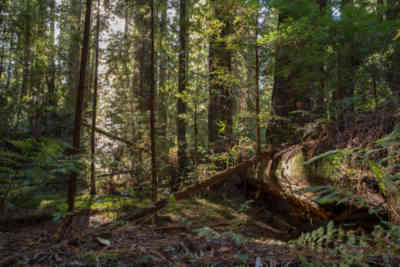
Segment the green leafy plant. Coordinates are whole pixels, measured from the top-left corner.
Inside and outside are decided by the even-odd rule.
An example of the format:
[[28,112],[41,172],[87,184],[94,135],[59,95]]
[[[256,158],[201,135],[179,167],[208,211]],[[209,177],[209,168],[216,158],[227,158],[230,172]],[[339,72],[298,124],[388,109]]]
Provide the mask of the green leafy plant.
[[70,147],[68,144],[54,139],[48,138],[35,139],[33,138],[28,138],[21,140],[15,140],[3,141],[7,146],[7,150],[0,151],[0,185],[0,208],[4,209],[13,205],[13,202],[24,195],[29,196],[30,193],[48,184],[54,184],[58,182],[60,176],[68,174],[72,171],[78,170],[81,166],[79,158],[69,158],[65,156],[64,151]]

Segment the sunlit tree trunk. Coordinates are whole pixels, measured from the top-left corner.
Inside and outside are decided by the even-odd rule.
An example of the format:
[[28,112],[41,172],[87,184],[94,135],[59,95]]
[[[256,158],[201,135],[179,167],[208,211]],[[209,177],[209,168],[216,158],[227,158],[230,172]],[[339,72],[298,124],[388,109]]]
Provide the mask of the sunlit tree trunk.
[[[85,83],[86,79],[89,48],[90,31],[91,19],[91,14],[92,0],[87,0],[86,5],[85,23],[84,30],[84,36],[82,49],[81,56],[81,64],[80,69],[79,84],[77,90],[77,94],[75,112],[75,116],[73,136],[73,154],[78,154],[80,151],[81,133],[82,115],[84,99]],[[72,212],[74,209],[74,203],[76,192],[77,182],[77,178],[79,174],[79,171],[74,171],[71,175],[69,180],[68,191],[68,211]]]
[[220,153],[229,149],[232,143],[233,113],[232,79],[231,80],[232,60],[232,51],[229,47],[228,37],[232,32],[232,15],[234,11],[232,1],[224,0],[210,0],[211,6],[214,12],[214,15],[222,25],[219,34],[214,33],[210,40],[209,55],[209,86],[210,94],[208,126],[210,147],[216,152]]

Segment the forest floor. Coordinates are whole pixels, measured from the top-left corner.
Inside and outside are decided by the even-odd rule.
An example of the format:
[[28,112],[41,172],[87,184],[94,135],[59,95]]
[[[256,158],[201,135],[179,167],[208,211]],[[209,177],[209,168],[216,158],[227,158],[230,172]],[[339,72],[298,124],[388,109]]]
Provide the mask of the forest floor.
[[[267,203],[263,200],[248,200],[239,192],[232,192],[232,188],[223,186],[214,191],[190,199],[178,201],[160,211],[154,225],[151,218],[134,223],[122,220],[121,206],[118,205],[118,214],[112,213],[112,209],[83,211],[75,215],[74,222],[65,233],[60,233],[60,221],[53,221],[48,214],[36,216],[0,227],[0,266],[7,266],[299,266],[299,255],[308,255],[306,251],[296,251],[285,242],[299,235],[299,226],[290,221],[286,208],[279,207],[276,202]],[[134,212],[134,207],[122,207],[124,214]],[[19,212],[27,214],[29,210],[25,209]],[[60,242],[59,234],[65,234]]]
[[[207,193],[188,199],[175,202],[160,211],[154,225],[151,218],[133,222],[122,219],[127,214],[134,212],[140,207],[115,205],[104,205],[105,209],[83,210],[75,215],[73,222],[68,230],[61,228],[62,220],[54,221],[48,216],[31,216],[31,219],[0,227],[0,266],[219,266],[303,266],[300,259],[324,259],[322,251],[319,256],[313,251],[292,246],[286,241],[294,239],[301,233],[317,227],[304,220],[302,222],[290,215],[290,207],[266,196],[255,196],[253,191],[250,198],[236,188],[228,185],[222,185]],[[310,266],[328,266],[329,260],[322,265],[307,265]],[[99,197],[98,202],[105,204]],[[19,211],[26,214],[27,210]]]

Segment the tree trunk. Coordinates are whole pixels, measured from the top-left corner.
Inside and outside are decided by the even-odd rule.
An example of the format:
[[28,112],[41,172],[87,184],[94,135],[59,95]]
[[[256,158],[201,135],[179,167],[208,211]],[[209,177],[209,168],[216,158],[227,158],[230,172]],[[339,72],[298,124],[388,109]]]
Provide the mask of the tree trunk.
[[261,154],[261,148],[260,117],[260,87],[259,89],[260,81],[260,70],[259,53],[258,42],[257,44],[258,38],[259,27],[258,22],[258,15],[257,13],[256,20],[256,28],[255,35],[256,33],[255,44],[255,55],[256,59],[255,66],[255,73],[256,93],[256,150],[257,154]]
[[[270,121],[266,133],[266,139],[269,143],[274,144],[288,143],[292,144],[298,142],[303,134],[298,129],[312,120],[313,100],[315,97],[315,90],[313,90],[314,84],[321,83],[317,75],[309,76],[316,69],[313,64],[309,64],[297,61],[297,58],[302,56],[301,53],[304,53],[304,47],[294,45],[292,41],[286,39],[282,36],[277,42],[275,56],[275,60],[274,81],[272,97],[272,107],[274,116]],[[278,26],[278,31],[282,31],[293,23],[300,19],[302,14],[298,13],[300,2],[284,1],[293,3],[289,9],[283,9],[279,10]],[[298,40],[299,43],[307,44],[308,40]],[[316,72],[322,71],[319,66]],[[303,82],[306,78],[307,82]]]
[[151,149],[152,183],[152,197],[153,203],[156,203],[158,198],[157,192],[158,190],[157,165],[156,156],[156,151],[155,130],[156,132],[155,123],[155,110],[156,112],[155,101],[156,92],[155,83],[155,50],[154,41],[155,43],[154,24],[155,17],[154,10],[154,0],[150,0],[151,18],[151,66],[151,82],[150,87],[151,85],[150,95],[151,99],[150,122],[150,133]]
[[22,93],[21,97],[26,95],[28,92],[30,88],[31,84],[30,85],[31,69],[31,65],[32,61],[31,56],[31,45],[32,21],[31,14],[31,0],[25,0],[25,9],[24,32],[24,58],[23,62]]
[[153,67],[150,65],[151,51],[150,47],[152,41],[150,37],[152,28],[151,21],[151,8],[148,0],[135,0],[135,6],[134,23],[138,34],[135,37],[135,63],[137,67],[133,77],[133,92],[139,99],[139,108],[143,111],[149,111],[151,108],[151,87],[152,79],[151,75]]
[[168,163],[168,158],[169,146],[167,137],[168,125],[168,92],[166,91],[168,82],[167,76],[167,72],[168,58],[166,47],[168,46],[167,41],[168,43],[167,33],[168,35],[167,26],[167,14],[168,0],[161,0],[159,13],[161,17],[160,25],[159,48],[159,92],[159,110],[158,114],[159,122],[160,149],[159,153],[164,164]]
[[98,76],[99,54],[99,47],[100,25],[100,0],[98,0],[97,20],[96,31],[96,39],[95,72],[95,76],[94,87],[92,107],[92,118],[91,141],[91,172],[90,187],[90,191],[91,195],[96,195],[96,190],[95,167],[95,150],[96,146],[95,137],[95,133],[97,118],[97,108],[98,86]]
[[[179,41],[180,45],[179,56],[179,68],[178,91],[179,94],[177,102],[177,131],[178,153],[178,160],[179,176],[178,180],[179,179],[185,178],[188,161],[186,152],[187,148],[186,135],[186,122],[184,116],[186,113],[186,104],[184,98],[187,82],[187,72],[186,68],[187,64],[187,47],[186,49],[187,41],[187,13],[186,15],[187,8],[186,4],[187,0],[180,0],[180,26]],[[179,187],[179,180],[173,182],[175,192]]]
[[[88,59],[90,34],[91,14],[92,0],[87,0],[86,6],[85,23],[83,44],[82,48],[81,57],[81,63],[80,70],[79,85],[77,89],[77,95],[75,111],[75,118],[73,136],[73,154],[77,154],[80,152],[81,132],[82,118],[82,114],[84,99],[87,63]],[[68,211],[70,212],[74,211],[74,204],[76,192],[77,182],[77,178],[79,174],[79,171],[74,171],[71,175],[69,180],[68,191]]]
[[209,67],[210,87],[209,118],[208,125],[210,146],[217,153],[223,152],[230,149],[232,142],[233,114],[233,98],[231,89],[232,51],[229,47],[228,37],[232,32],[232,23],[231,19],[233,6],[231,1],[225,0],[221,1],[211,0],[211,4],[217,19],[223,24],[219,34],[214,33],[211,38],[209,52]]
[[50,3],[50,11],[51,15],[50,26],[50,48],[49,69],[49,75],[48,86],[49,104],[51,107],[55,107],[57,103],[57,97],[55,81],[56,71],[56,58],[55,29],[55,24],[56,0],[51,0]]
[[[345,36],[346,42],[339,44],[338,51],[338,84],[337,89],[334,94],[335,101],[339,101],[337,114],[338,114],[340,119],[343,119],[345,114],[354,111],[353,96],[354,98],[355,81],[354,76],[358,65],[356,61],[356,56],[354,56],[355,51],[356,51],[352,32],[350,36]],[[341,5],[342,12],[342,16],[344,16],[344,9],[349,5],[353,5],[353,0],[342,0]]]
[[77,105],[76,101],[78,92],[76,91],[79,85],[79,81],[75,78],[79,75],[80,64],[79,59],[81,57],[80,53],[81,33],[81,27],[80,29],[81,22],[82,8],[81,0],[71,0],[70,9],[70,13],[68,21],[69,25],[70,45],[68,53],[68,83],[70,87],[67,98],[66,105],[66,109],[69,110]]

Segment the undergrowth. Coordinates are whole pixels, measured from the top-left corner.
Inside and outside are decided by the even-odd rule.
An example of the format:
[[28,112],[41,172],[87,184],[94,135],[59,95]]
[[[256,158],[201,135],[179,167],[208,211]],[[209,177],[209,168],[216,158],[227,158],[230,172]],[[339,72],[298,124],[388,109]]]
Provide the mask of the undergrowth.
[[[390,134],[366,147],[349,149],[338,149],[326,152],[313,158],[306,163],[309,163],[341,153],[346,155],[371,174],[375,180],[376,187],[385,202],[382,206],[372,206],[365,195],[357,193],[356,185],[350,183],[351,187],[322,186],[310,188],[308,191],[316,193],[319,197],[319,204],[335,204],[349,203],[369,208],[369,213],[378,215],[385,211],[389,216],[390,220],[386,221],[381,217],[381,223],[375,227],[372,232],[367,233],[360,229],[356,230],[347,230],[331,221],[327,225],[309,233],[304,233],[297,239],[289,243],[296,248],[314,252],[314,257],[299,256],[302,266],[327,266],[327,264],[334,266],[367,266],[377,264],[377,260],[384,266],[390,266],[390,259],[400,254],[400,224],[399,201],[400,191],[399,187],[400,169],[400,124]],[[362,177],[352,168],[348,168],[347,173],[352,175],[353,179],[360,181]]]

